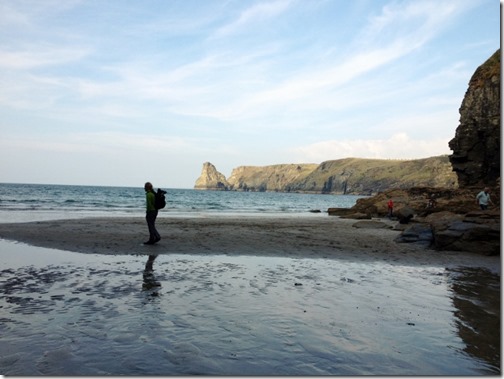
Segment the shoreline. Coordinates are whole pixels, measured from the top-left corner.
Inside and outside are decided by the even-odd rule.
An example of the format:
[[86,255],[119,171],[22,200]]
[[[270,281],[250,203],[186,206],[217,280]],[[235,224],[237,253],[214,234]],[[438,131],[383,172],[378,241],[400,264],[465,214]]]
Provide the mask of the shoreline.
[[[156,226],[163,239],[157,244],[149,246],[142,245],[149,238],[144,217],[82,218],[78,219],[39,221],[24,223],[0,224],[0,239],[20,242],[35,246],[87,254],[126,255],[161,255],[170,254],[252,256],[297,258],[317,258],[358,261],[381,261],[409,265],[432,264],[450,266],[462,265],[484,267],[500,272],[500,256],[488,257],[464,252],[431,250],[414,244],[393,242],[399,232],[386,228],[357,228],[353,226],[358,220],[342,219],[335,216],[320,217],[304,216],[269,217],[237,217],[159,217]],[[376,219],[391,226],[396,223],[386,219]]]

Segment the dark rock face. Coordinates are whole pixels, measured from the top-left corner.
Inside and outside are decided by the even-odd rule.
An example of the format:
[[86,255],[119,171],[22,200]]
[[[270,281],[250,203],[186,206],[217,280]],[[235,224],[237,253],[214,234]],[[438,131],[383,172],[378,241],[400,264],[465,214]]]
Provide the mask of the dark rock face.
[[460,188],[473,187],[495,186],[500,175],[500,48],[482,65],[476,70],[469,83],[469,87],[466,93],[460,108],[460,124],[457,129],[455,137],[448,144],[454,153],[449,158],[457,175]]

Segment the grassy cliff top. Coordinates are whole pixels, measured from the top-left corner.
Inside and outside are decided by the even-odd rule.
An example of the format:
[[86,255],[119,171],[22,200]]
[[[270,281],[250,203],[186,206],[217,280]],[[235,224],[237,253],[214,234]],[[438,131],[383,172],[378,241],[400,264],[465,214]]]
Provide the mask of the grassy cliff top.
[[477,68],[470,81],[469,86],[480,87],[488,80],[495,76],[500,76],[501,56],[501,51],[499,48],[487,61]]

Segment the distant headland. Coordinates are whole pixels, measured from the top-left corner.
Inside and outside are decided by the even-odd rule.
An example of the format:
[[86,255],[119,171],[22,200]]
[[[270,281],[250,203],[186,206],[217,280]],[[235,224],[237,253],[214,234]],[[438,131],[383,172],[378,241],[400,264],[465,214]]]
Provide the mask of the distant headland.
[[453,188],[458,188],[457,177],[453,171],[448,156],[439,156],[430,158],[411,160],[395,160],[350,158],[326,161],[319,164],[284,164],[264,166],[241,166],[233,169],[231,174],[227,179],[211,162],[205,162],[200,176],[197,180],[194,188],[201,190],[216,190],[264,192],[268,191],[310,193],[372,195],[391,188],[406,188],[422,186]]

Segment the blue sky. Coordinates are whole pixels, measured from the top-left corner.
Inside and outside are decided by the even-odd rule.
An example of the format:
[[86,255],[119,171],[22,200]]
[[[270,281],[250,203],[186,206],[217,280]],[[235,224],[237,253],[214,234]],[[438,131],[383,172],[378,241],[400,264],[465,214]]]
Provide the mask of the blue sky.
[[289,163],[315,163],[347,157],[398,159],[420,158],[451,153],[448,144],[459,123],[458,111],[472,73],[500,47],[500,3],[496,0],[420,0],[398,1],[366,0],[142,0],[64,0],[0,0],[0,182],[142,186],[148,179],[158,186],[173,188],[192,188],[207,160],[227,177],[235,166]]

